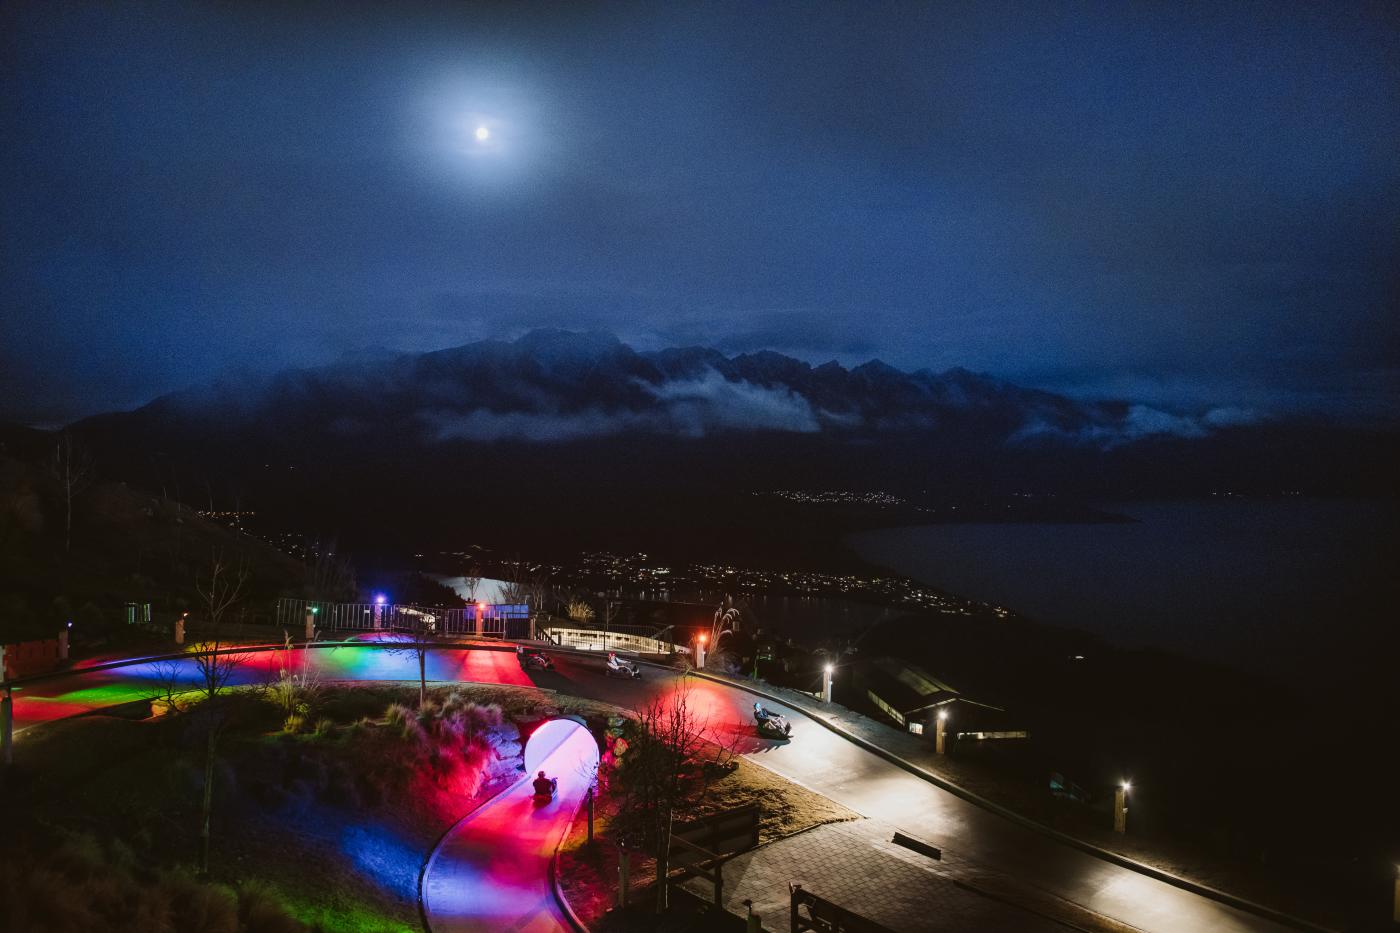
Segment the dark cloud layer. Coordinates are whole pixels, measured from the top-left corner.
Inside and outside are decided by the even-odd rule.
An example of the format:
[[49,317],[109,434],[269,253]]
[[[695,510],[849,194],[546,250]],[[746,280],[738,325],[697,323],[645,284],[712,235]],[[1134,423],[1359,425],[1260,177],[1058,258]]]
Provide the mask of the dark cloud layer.
[[[1153,411],[1247,410],[1258,416],[1303,409],[1362,417],[1393,414],[1400,394],[1400,17],[1394,4],[1046,4],[583,7],[299,5],[12,3],[0,12],[0,417],[48,422],[127,405],[234,368],[316,364],[366,346],[421,351],[550,326],[613,331],[640,348],[703,343],[732,353],[772,347],[813,361],[881,358],[905,368],[965,366],[1084,397],[1131,397]],[[473,143],[476,126],[490,126],[490,145]]]

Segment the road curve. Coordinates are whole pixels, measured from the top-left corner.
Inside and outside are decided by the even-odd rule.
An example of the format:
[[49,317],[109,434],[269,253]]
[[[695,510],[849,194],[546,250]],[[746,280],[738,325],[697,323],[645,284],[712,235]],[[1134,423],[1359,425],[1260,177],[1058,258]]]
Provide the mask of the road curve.
[[[582,802],[598,757],[596,742],[586,728],[569,720],[553,720],[540,727],[526,746],[527,775],[463,819],[448,832],[430,858],[422,881],[423,908],[431,933],[549,933],[572,930],[553,894],[549,876],[550,861]],[[555,799],[541,806],[534,801],[531,780],[539,768],[559,780]],[[540,751],[539,741],[549,746]]]

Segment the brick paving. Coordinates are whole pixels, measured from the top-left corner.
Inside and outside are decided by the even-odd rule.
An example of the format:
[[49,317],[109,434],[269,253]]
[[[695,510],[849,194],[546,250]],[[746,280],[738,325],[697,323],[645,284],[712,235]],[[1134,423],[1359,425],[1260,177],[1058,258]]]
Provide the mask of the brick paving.
[[[935,861],[890,842],[894,828],[877,820],[865,819],[818,827],[734,857],[724,868],[724,907],[734,914],[744,915],[743,900],[749,899],[763,919],[763,930],[789,933],[789,881],[799,881],[806,890],[900,933],[948,933],[971,930],[994,930],[1009,933],[1065,933],[1066,926],[960,884]],[[712,886],[704,879],[690,879],[685,887],[703,898],[712,898]]]

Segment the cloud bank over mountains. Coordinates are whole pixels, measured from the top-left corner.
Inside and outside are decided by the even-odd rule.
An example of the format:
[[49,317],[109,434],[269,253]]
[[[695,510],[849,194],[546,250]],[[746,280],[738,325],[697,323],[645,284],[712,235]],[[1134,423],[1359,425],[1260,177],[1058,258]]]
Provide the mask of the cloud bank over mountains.
[[903,372],[875,360],[849,369],[832,362],[817,366],[770,351],[729,356],[713,349],[690,347],[638,353],[609,334],[537,330],[513,342],[485,341],[443,351],[355,359],[316,369],[285,371],[260,386],[226,382],[164,397],[142,411],[204,417],[214,412],[238,422],[279,422],[295,430],[349,437],[409,429],[420,443],[511,441],[548,444],[638,433],[696,440],[735,432],[846,436],[933,435],[980,445],[1042,446],[1049,444],[1112,448],[1150,437],[1203,438],[1220,429],[1255,422],[1256,416],[1243,408],[1216,408],[1197,414],[1175,413],[1132,402],[1087,403],[961,370]]

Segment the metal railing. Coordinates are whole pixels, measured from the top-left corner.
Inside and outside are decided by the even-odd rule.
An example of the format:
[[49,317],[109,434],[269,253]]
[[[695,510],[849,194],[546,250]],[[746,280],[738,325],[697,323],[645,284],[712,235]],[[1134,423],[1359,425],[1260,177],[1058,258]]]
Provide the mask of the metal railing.
[[277,626],[300,629],[311,612],[316,630],[324,632],[349,631],[415,631],[424,627],[435,634],[448,636],[514,639],[530,637],[530,613],[526,605],[478,605],[465,608],[428,607],[387,603],[345,603],[289,598],[278,598],[275,618]]

